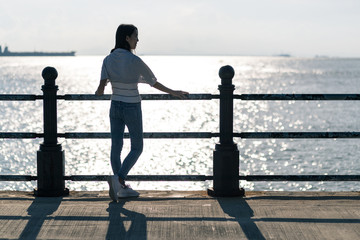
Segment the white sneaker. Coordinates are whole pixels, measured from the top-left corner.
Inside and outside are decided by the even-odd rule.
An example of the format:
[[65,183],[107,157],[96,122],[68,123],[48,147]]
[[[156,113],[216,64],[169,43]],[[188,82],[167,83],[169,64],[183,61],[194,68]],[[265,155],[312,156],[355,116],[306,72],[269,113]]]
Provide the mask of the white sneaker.
[[120,184],[120,188],[118,192],[117,193],[117,197],[121,198],[134,197],[138,197],[140,195],[139,192],[136,191],[131,188],[130,185],[125,185],[125,186]]
[[113,175],[115,176],[111,176],[108,178],[109,190],[109,194],[110,198],[114,201],[118,201],[118,198],[117,193],[120,189],[121,187],[117,176]]

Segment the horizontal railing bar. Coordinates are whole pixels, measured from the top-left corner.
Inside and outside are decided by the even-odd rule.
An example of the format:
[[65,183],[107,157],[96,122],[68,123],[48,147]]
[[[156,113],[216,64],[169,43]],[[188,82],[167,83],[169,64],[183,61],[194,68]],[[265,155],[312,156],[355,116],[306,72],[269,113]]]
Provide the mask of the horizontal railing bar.
[[0,94],[0,101],[34,101],[39,99],[43,99],[43,95],[39,95],[25,94]]
[[33,181],[37,180],[37,176],[25,175],[0,175],[0,181]]
[[254,181],[360,181],[360,175],[251,175],[247,176],[239,176],[239,180]]
[[[199,175],[131,175],[127,176],[127,181],[200,181],[213,180],[213,176]],[[70,176],[66,176],[65,175],[64,180],[78,181],[107,181],[107,180],[109,176],[107,175],[74,175]]]
[[[234,133],[233,137],[248,139],[265,138],[271,139],[272,138],[328,138],[332,139],[337,138],[360,138],[360,132],[244,132],[240,133]],[[144,132],[144,138],[208,138],[219,137],[220,133],[204,132]],[[106,132],[71,132],[69,133],[58,133],[57,136],[61,138],[82,139],[102,139],[111,138],[110,133]],[[40,138],[44,137],[44,133],[18,132],[0,132],[0,138],[7,139],[36,138]],[[129,139],[129,134],[125,132],[124,137]]]
[[[143,134],[144,138],[210,138],[219,136],[219,133],[203,132],[146,132],[144,133]],[[70,133],[58,134],[58,137],[67,138],[111,138],[111,134],[109,133],[80,133],[72,132],[74,133]],[[124,136],[125,138],[129,138],[129,134],[125,132]]]
[[[63,95],[59,95],[58,94],[57,99],[72,100],[108,100],[112,99],[110,94],[106,94],[101,96],[99,96],[92,94],[67,94]],[[171,96],[172,95],[166,94],[142,94],[140,95],[143,101],[144,100],[180,100],[179,98]],[[209,94],[189,94],[185,100],[206,100],[219,99],[219,95]]]
[[247,139],[254,138],[360,138],[360,132],[243,132],[241,133],[234,133],[233,135],[234,137],[247,138]]
[[[360,175],[251,175],[247,176],[239,176],[239,180],[254,181],[360,181]],[[201,175],[131,175],[127,177],[127,180],[132,181],[202,181],[213,180],[213,176]],[[107,175],[74,175],[72,176],[65,176],[64,180],[81,181],[106,181],[108,177]]]
[[[144,138],[201,138],[209,138],[218,137],[220,133],[202,132],[146,132],[143,134]],[[57,136],[61,138],[78,139],[98,139],[111,138],[111,134],[107,132],[72,132],[70,133],[58,133]],[[19,132],[0,132],[0,138],[7,139],[17,139],[36,138],[40,138],[44,137],[44,133],[35,133],[27,132],[29,133]],[[125,133],[124,136],[125,138],[129,138],[129,133]]]
[[[252,181],[360,181],[360,175],[250,175],[246,176],[239,176],[239,180]],[[213,176],[205,175],[129,175],[127,178],[128,181],[204,181],[213,180]],[[109,175],[74,175],[70,176],[64,176],[64,180],[77,181],[107,181]],[[38,176],[24,175],[0,175],[0,181],[34,181],[38,179]]]
[[263,100],[261,101],[268,100],[324,100],[322,101],[331,100],[360,100],[360,94],[235,94],[233,99],[250,100]]
[[23,132],[22,132],[0,132],[0,138],[7,139],[28,139],[40,138],[44,137],[44,134],[42,133]]
[[[360,100],[360,94],[234,94],[234,99],[247,100],[263,100],[261,101],[271,100],[320,100],[324,101],[329,100],[337,100],[335,101],[344,100],[351,101],[356,100]],[[97,96],[94,94],[66,94],[64,95],[57,95],[57,99],[70,100],[111,100],[111,94],[106,94],[101,96]],[[43,95],[23,94],[0,94],[0,101],[32,101],[36,100],[43,99]],[[141,94],[142,100],[178,100],[180,99],[167,94]],[[189,94],[187,100],[207,100],[218,99],[221,97],[217,94]]]

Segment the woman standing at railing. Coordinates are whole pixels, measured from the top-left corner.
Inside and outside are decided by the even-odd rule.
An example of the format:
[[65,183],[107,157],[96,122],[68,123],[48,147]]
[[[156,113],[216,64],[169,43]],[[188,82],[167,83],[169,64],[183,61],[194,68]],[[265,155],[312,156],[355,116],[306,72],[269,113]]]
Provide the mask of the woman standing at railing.
[[[111,138],[112,142],[111,149],[111,164],[114,175],[108,181],[110,189],[109,194],[112,200],[117,201],[119,197],[136,197],[140,194],[129,187],[131,186],[125,184],[127,174],[136,162],[143,150],[143,134],[142,121],[141,100],[138,89],[138,83],[146,83],[159,90],[182,99],[186,98],[187,92],[172,90],[159,83],[149,67],[137,56],[131,52],[136,48],[138,40],[138,29],[133,25],[121,24],[117,30],[115,47],[108,56],[104,59],[101,72],[101,78],[100,83],[96,92],[97,95],[103,95],[106,84],[110,81],[112,88],[112,92],[110,112]],[[123,138],[125,126],[127,126],[129,132],[131,143],[131,149],[129,153],[122,162],[120,157],[123,146]]]

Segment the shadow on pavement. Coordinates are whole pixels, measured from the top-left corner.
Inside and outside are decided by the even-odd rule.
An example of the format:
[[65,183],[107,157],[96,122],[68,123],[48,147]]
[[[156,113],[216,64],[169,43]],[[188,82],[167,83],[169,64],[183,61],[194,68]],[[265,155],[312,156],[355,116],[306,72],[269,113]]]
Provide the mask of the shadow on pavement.
[[246,235],[247,239],[252,239],[265,240],[265,238],[260,230],[255,223],[251,218],[254,216],[253,211],[244,198],[236,197],[234,198],[217,198],[217,202],[218,201],[223,211],[230,216],[234,218],[235,221],[237,221],[245,235]]
[[109,206],[107,210],[109,214],[109,223],[108,230],[106,235],[106,239],[137,239],[142,240],[147,239],[147,227],[146,216],[143,214],[128,210],[124,208],[126,201],[124,200],[118,203],[114,202],[109,203]]
[[62,201],[62,197],[36,197],[32,203],[27,210],[29,216],[30,214],[29,220],[26,225],[19,238],[20,239],[37,239],[39,233],[41,228],[48,216],[53,214],[57,210],[60,205]]

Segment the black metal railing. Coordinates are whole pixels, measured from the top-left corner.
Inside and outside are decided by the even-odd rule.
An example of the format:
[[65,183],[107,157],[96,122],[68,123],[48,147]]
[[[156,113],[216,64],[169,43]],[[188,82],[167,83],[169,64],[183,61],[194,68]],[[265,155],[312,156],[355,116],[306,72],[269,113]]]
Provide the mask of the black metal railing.
[[[144,138],[190,138],[194,139],[219,137],[219,142],[215,147],[213,154],[213,176],[201,175],[142,175],[128,176],[128,180],[133,181],[202,181],[213,180],[213,188],[209,189],[208,194],[216,196],[236,196],[244,194],[244,190],[239,188],[239,180],[254,181],[360,181],[360,175],[259,175],[239,176],[239,154],[236,143],[233,142],[233,138],[335,138],[360,138],[360,132],[247,132],[233,133],[233,99],[258,101],[281,100],[287,101],[291,100],[352,101],[360,100],[360,94],[241,94],[233,95],[234,87],[231,82],[235,72],[231,66],[224,66],[218,71],[222,82],[219,86],[220,94],[189,94],[187,100],[208,100],[219,99],[220,107],[219,132],[144,132]],[[34,192],[39,196],[59,196],[68,194],[65,184],[65,180],[78,181],[107,181],[108,175],[80,175],[64,176],[64,153],[56,138],[77,139],[86,139],[110,138],[110,133],[92,132],[73,132],[57,133],[57,100],[86,101],[110,100],[111,95],[96,96],[92,94],[74,94],[56,95],[58,88],[55,84],[57,73],[56,68],[48,67],[43,70],[42,75],[45,81],[42,87],[44,95],[12,94],[0,94],[0,101],[28,101],[43,100],[44,133],[18,132],[0,132],[0,138],[10,139],[17,138],[45,138],[37,154],[37,176],[25,175],[0,175],[0,181],[37,181],[38,189]],[[180,99],[164,94],[141,94],[142,100],[178,100]],[[125,134],[126,139],[130,136]]]

